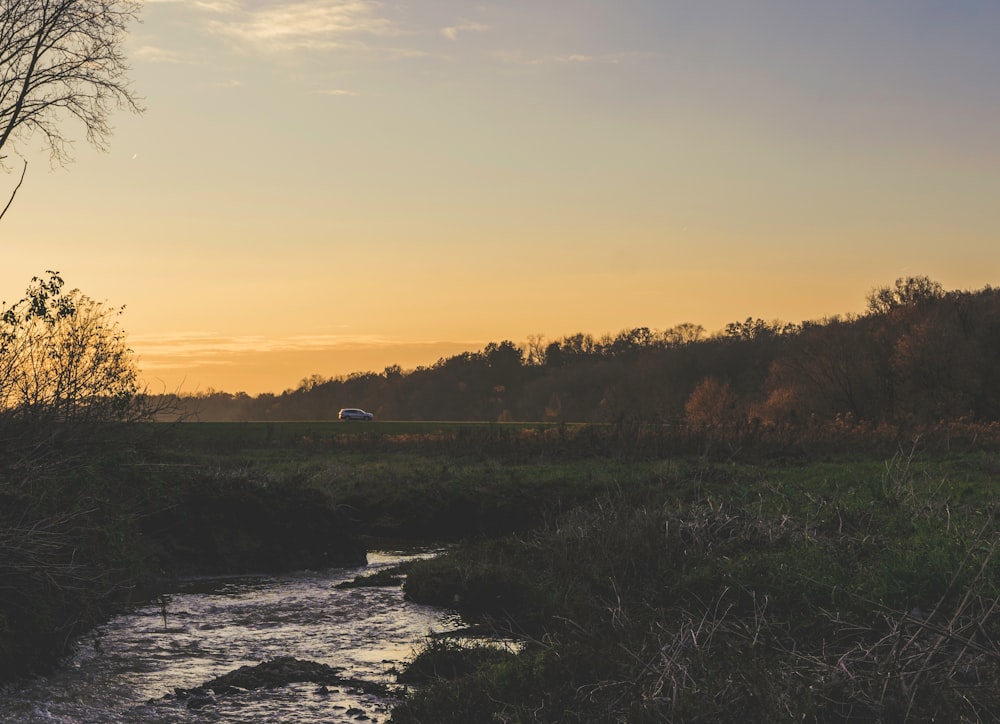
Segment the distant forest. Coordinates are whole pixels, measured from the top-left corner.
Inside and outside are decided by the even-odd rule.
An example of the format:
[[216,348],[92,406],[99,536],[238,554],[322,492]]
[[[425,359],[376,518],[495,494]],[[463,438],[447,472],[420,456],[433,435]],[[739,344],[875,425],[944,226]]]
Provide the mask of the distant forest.
[[942,421],[990,422],[1000,420],[1000,289],[945,291],[940,284],[923,276],[903,278],[869,293],[864,313],[796,323],[747,318],[710,335],[699,325],[685,324],[661,331],[642,326],[599,338],[580,333],[549,342],[536,337],[521,345],[506,339],[408,371],[392,365],[381,372],[359,372],[332,378],[312,376],[291,391],[255,396],[220,392],[158,399],[194,421],[258,421],[333,420],[341,407],[362,407],[383,420],[525,421],[684,423],[694,427],[799,424],[811,420],[874,424],[935,424]]

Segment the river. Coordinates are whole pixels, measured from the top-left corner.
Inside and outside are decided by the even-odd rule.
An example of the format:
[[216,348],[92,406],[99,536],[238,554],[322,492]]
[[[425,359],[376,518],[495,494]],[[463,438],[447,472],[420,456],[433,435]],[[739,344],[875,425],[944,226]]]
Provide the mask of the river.
[[450,612],[405,601],[400,588],[336,588],[337,584],[414,557],[402,552],[369,552],[367,567],[270,575],[189,579],[160,603],[152,603],[116,617],[79,640],[71,653],[53,674],[0,688],[0,722],[88,723],[121,722],[385,722],[395,699],[352,691],[343,686],[298,683],[272,689],[255,689],[220,698],[202,708],[188,709],[184,701],[170,696],[178,689],[189,689],[240,667],[288,655],[342,668],[342,676],[395,686],[394,669],[401,668],[430,633],[458,630],[463,623]]

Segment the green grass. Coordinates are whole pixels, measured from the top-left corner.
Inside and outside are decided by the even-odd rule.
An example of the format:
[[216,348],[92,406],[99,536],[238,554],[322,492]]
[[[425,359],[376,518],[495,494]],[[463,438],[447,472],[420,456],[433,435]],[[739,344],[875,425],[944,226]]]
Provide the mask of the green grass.
[[[505,425],[454,423],[320,423],[187,423],[169,427],[168,446],[162,460],[181,474],[190,469],[214,471],[215,477],[268,486],[298,486],[318,489],[351,515],[365,533],[374,536],[449,541],[528,530],[614,486],[629,482],[614,458],[593,455],[571,443],[568,452],[560,441],[566,427],[517,424]],[[646,461],[642,469],[666,469],[672,464],[661,461]]]
[[666,468],[624,465],[619,485],[531,533],[473,543],[435,560],[415,562],[405,587],[414,600],[451,606],[521,636],[526,646],[516,657],[445,682],[431,682],[395,711],[393,722],[529,721],[533,722],[779,720],[832,721],[973,721],[989,719],[1000,706],[1000,560],[993,464],[990,457],[924,458],[902,454],[888,460],[858,459],[768,465],[676,463]]
[[285,446],[306,441],[321,441],[350,436],[399,438],[403,436],[426,438],[476,430],[519,431],[542,431],[559,427],[557,423],[495,422],[461,422],[361,421],[327,421],[263,422],[210,422],[152,423],[176,428],[173,434],[177,440],[184,441],[203,447],[218,449],[230,449],[234,447]]

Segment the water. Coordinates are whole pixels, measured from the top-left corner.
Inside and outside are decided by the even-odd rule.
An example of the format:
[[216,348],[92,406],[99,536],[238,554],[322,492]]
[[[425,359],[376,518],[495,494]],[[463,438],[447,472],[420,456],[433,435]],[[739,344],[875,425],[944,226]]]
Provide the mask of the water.
[[458,630],[463,624],[454,614],[404,601],[400,588],[336,588],[337,584],[414,557],[403,553],[369,553],[367,567],[291,574],[195,579],[167,597],[165,608],[156,602],[116,618],[83,638],[56,673],[0,689],[0,722],[92,723],[117,722],[321,722],[385,721],[395,700],[348,690],[345,686],[298,683],[273,689],[258,689],[218,698],[217,703],[189,711],[184,701],[163,697],[179,688],[192,688],[240,667],[287,655],[343,668],[340,675],[395,686],[394,668],[401,668],[431,632]]

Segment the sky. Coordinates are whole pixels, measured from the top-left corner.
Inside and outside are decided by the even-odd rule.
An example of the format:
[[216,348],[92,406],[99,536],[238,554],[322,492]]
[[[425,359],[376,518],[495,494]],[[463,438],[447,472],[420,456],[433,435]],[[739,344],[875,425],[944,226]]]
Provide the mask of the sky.
[[[1000,4],[993,0],[484,0],[147,0],[124,46],[144,114],[116,113],[106,152],[76,143],[73,163],[53,167],[46,155],[25,147],[28,175],[0,227],[0,298],[17,300],[33,276],[57,269],[69,285],[117,308],[144,379],[153,391],[279,393],[312,376],[329,377],[399,364],[406,370],[499,340],[555,339],[582,331],[598,336],[641,325],[661,330],[689,321],[711,332],[748,317],[796,322],[861,311],[870,290],[908,275],[926,275],[952,290],[1000,284]],[[16,183],[21,163],[8,157],[0,186],[4,203]]]

